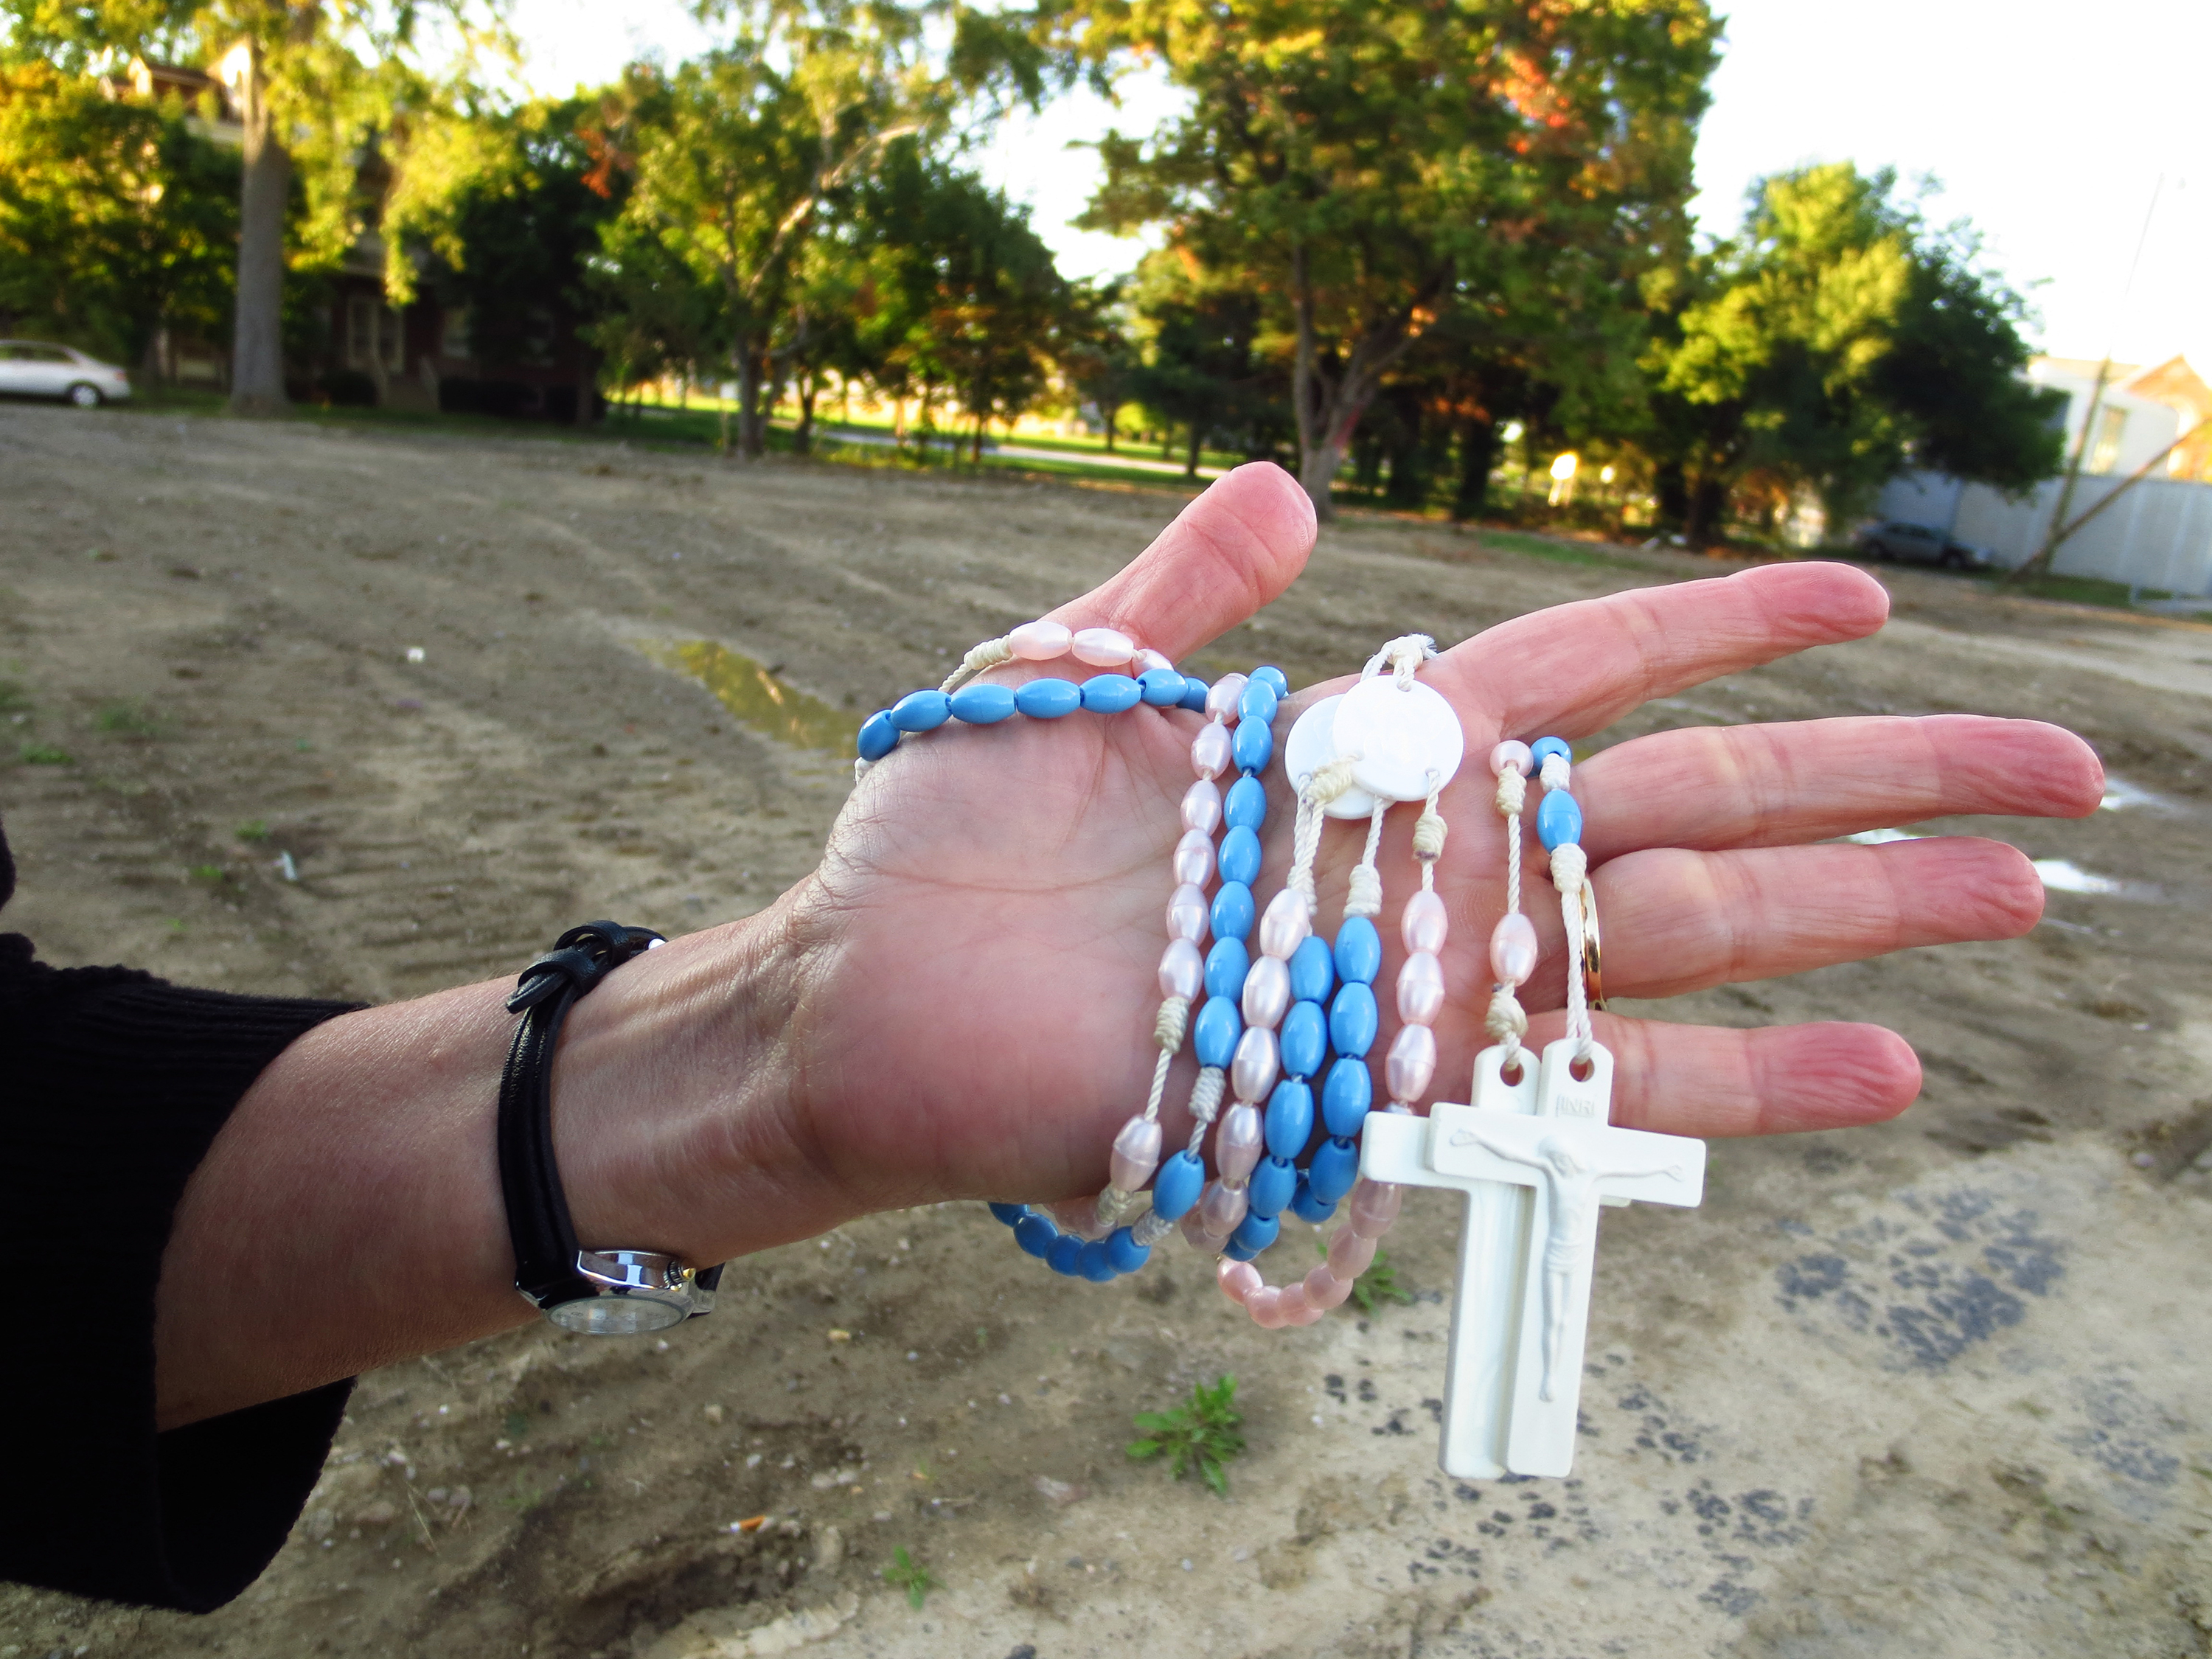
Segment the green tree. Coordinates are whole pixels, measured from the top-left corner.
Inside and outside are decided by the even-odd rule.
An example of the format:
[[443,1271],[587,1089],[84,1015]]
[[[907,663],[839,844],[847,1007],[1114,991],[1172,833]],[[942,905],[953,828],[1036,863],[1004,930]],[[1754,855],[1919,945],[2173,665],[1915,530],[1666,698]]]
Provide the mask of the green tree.
[[1188,114],[1166,123],[1148,143],[1110,134],[1101,147],[1108,173],[1087,222],[1103,228],[1164,222],[1173,244],[1267,300],[1288,349],[1302,479],[1320,513],[1364,410],[1443,309],[1552,270],[1592,245],[1638,244],[1656,258],[1673,239],[1690,188],[1689,154],[1718,32],[1702,0],[1480,0],[1457,6],[1376,6],[1350,0],[1074,0],[1057,38],[1101,66],[1127,52],[1156,57],[1193,99]]
[[236,221],[239,167],[234,155],[192,131],[180,101],[155,105],[110,96],[89,76],[64,75],[50,64],[34,60],[0,68],[0,309],[130,362],[147,362],[164,325],[218,339],[225,331]]
[[1102,422],[1106,452],[1114,453],[1119,410],[1137,398],[1138,377],[1144,368],[1141,353],[1126,323],[1122,280],[1096,282],[1086,279],[1069,284],[1056,354],[1057,366],[1074,398],[1097,407]]
[[2051,474],[2058,465],[2059,437],[2050,422],[2052,397],[2017,378],[2027,360],[2021,301],[1977,267],[1972,233],[1965,226],[1931,229],[1915,204],[1898,200],[1893,172],[1863,175],[1847,162],[1778,173],[1757,185],[1742,235],[1680,272],[1659,307],[1669,319],[1652,354],[1663,456],[1679,471],[1688,532],[1702,540],[1729,492],[1757,475],[1780,497],[1810,489],[1837,527],[1863,509],[1883,483],[1913,461],[2015,489]]
[[1146,354],[1131,377],[1132,395],[1166,424],[1184,427],[1187,435],[1185,477],[1195,478],[1202,448],[1210,432],[1249,433],[1255,408],[1267,400],[1261,382],[1269,378],[1255,352],[1261,320],[1258,299],[1233,283],[1211,277],[1175,249],[1162,249],[1146,257],[1137,272],[1134,303]]

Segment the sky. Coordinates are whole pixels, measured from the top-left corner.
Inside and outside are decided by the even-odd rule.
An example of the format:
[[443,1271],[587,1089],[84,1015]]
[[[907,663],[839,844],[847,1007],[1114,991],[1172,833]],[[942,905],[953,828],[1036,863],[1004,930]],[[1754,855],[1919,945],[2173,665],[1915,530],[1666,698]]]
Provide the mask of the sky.
[[[1846,160],[1941,183],[1927,210],[1938,222],[1966,217],[1983,234],[1985,259],[2027,295],[2041,318],[2031,337],[2057,355],[2154,363],[2180,351],[2212,378],[2212,129],[2201,112],[2212,90],[2212,0],[1744,0],[1726,8],[1726,45],[1696,152],[1699,228],[1720,236],[1740,222],[1746,189],[1755,177],[1808,161]],[[1095,155],[1077,146],[1113,126],[1143,132],[1176,106],[1174,91],[1156,79],[1126,83],[1120,110],[1089,94],[1068,94],[1036,118],[1014,118],[977,149],[982,174],[1032,208],[1032,222],[1070,277],[1127,270],[1141,245],[1071,227],[1098,178]],[[627,58],[653,54],[672,63],[711,42],[681,0],[518,0],[514,19],[532,54],[527,77],[538,90],[558,93],[609,78]]]

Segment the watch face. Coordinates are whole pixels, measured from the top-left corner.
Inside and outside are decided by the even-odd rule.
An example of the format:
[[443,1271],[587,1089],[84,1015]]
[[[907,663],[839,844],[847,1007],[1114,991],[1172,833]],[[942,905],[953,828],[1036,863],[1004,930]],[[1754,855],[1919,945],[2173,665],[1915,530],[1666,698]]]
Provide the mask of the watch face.
[[579,1334],[596,1335],[635,1335],[662,1330],[683,1322],[688,1316],[688,1308],[676,1301],[633,1294],[611,1294],[571,1301],[545,1310],[547,1317],[556,1325]]

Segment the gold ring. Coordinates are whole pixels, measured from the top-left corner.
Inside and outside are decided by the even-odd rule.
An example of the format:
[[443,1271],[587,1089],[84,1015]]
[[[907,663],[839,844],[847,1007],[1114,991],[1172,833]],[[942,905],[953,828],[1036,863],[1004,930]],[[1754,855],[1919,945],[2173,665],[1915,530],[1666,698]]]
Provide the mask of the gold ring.
[[1592,1008],[1601,1012],[1607,1009],[1602,985],[1601,936],[1593,884],[1586,878],[1581,887],[1580,905],[1582,921],[1582,955],[1588,1002]]

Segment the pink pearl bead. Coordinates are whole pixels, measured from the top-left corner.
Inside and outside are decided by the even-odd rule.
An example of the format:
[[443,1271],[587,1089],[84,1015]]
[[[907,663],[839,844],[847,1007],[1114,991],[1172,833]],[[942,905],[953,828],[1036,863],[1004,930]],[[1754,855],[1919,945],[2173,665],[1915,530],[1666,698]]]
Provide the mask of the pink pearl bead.
[[1349,1225],[1339,1230],[1332,1237],[1328,1251],[1327,1267],[1334,1276],[1347,1283],[1357,1279],[1371,1267],[1376,1247],[1374,1237],[1364,1237]]
[[1209,910],[1203,891],[1194,884],[1177,886],[1172,895],[1166,912],[1167,929],[1171,939],[1188,940],[1194,945],[1205,941],[1209,927]]
[[1127,1121],[1114,1140],[1110,1166],[1111,1185],[1123,1192],[1133,1193],[1140,1190],[1152,1176],[1159,1161],[1163,1138],[1162,1125],[1139,1114]]
[[1218,1255],[1226,1242],[1226,1235],[1214,1236],[1206,1231],[1198,1206],[1194,1206],[1181,1219],[1179,1226],[1187,1242],[1201,1255]]
[[1217,720],[1207,724],[1194,741],[1191,753],[1194,770],[1200,779],[1209,781],[1218,776],[1229,767],[1231,757],[1231,741],[1227,727]]
[[1320,1322],[1325,1316],[1325,1310],[1311,1304],[1310,1298],[1304,1298],[1304,1304],[1301,1311],[1294,1316],[1287,1314],[1284,1316],[1285,1323],[1298,1327],[1309,1327]]
[[1525,983],[1533,973],[1539,959],[1539,942],[1533,924],[1526,915],[1515,911],[1502,917],[1494,929],[1488,951],[1494,981],[1515,987]]
[[1203,832],[1210,836],[1220,823],[1223,812],[1223,798],[1219,787],[1209,779],[1200,778],[1190,786],[1182,799],[1181,805],[1181,821],[1186,830]]
[[1517,740],[1504,740],[1497,744],[1490,754],[1489,763],[1493,775],[1501,776],[1510,769],[1525,778],[1530,774],[1534,764],[1533,755],[1529,746]]
[[1260,1110],[1253,1105],[1239,1103],[1223,1115],[1214,1150],[1219,1174],[1226,1181],[1243,1182],[1251,1174],[1265,1148],[1264,1119]]
[[1243,988],[1241,1006],[1244,1024],[1249,1027],[1275,1028],[1286,1012],[1291,997],[1290,976],[1286,963],[1269,955],[1252,963]]
[[1443,900],[1432,890],[1425,890],[1415,892],[1407,901],[1401,919],[1401,939],[1407,951],[1440,952],[1448,937],[1449,926]]
[[1218,1283],[1224,1293],[1234,1302],[1243,1305],[1254,1292],[1263,1287],[1263,1280],[1258,1269],[1249,1262],[1240,1262],[1224,1259],[1217,1268]]
[[1205,712],[1210,720],[1233,722],[1237,716],[1238,704],[1249,678],[1242,673],[1231,673],[1217,681],[1209,688],[1205,704]]
[[1376,1182],[1363,1176],[1357,1182],[1350,1196],[1349,1219],[1352,1231],[1369,1241],[1380,1237],[1395,1220],[1402,1206],[1403,1189],[1394,1184]]
[[1320,1310],[1331,1310],[1340,1305],[1349,1297],[1352,1288],[1351,1281],[1338,1278],[1327,1266],[1319,1266],[1311,1270],[1303,1282],[1305,1296],[1310,1304]]
[[1092,628],[1077,631],[1073,637],[1070,647],[1078,660],[1095,666],[1117,668],[1126,666],[1136,652],[1134,642],[1126,635],[1118,630],[1106,628]]
[[1316,1311],[1306,1297],[1302,1283],[1294,1283],[1281,1288],[1277,1304],[1277,1311],[1285,1323],[1299,1323],[1305,1322],[1301,1316]]
[[1194,942],[1179,936],[1172,940],[1161,958],[1157,979],[1163,997],[1178,997],[1194,1000],[1203,986],[1204,961]]
[[1281,1292],[1276,1287],[1264,1286],[1250,1293],[1244,1304],[1254,1322],[1263,1328],[1280,1328],[1284,1322],[1278,1310]]
[[1184,831],[1175,849],[1172,866],[1176,882],[1203,886],[1212,876],[1215,861],[1215,850],[1212,840],[1206,832],[1194,829]]
[[1066,626],[1054,622],[1039,620],[1023,624],[1012,629],[1008,636],[1009,644],[1017,659],[1030,661],[1048,661],[1066,654],[1070,648],[1073,635]]
[[1233,1057],[1231,1080],[1235,1097],[1239,1101],[1255,1102],[1265,1098],[1275,1082],[1279,1066],[1279,1054],[1275,1033],[1269,1028],[1248,1028],[1240,1038]]
[[1410,1104],[1417,1103],[1425,1095],[1434,1074],[1437,1060],[1437,1046],[1433,1030],[1425,1024],[1402,1025],[1389,1049],[1386,1063],[1386,1084],[1391,1101]]
[[1401,1021],[1426,1027],[1432,1025],[1445,1000],[1445,983],[1438,958],[1425,951],[1407,956],[1396,981],[1397,1006]]
[[1138,674],[1159,669],[1172,671],[1174,665],[1170,659],[1160,652],[1146,647],[1138,649],[1133,659]]
[[1249,1195],[1243,1184],[1233,1186],[1218,1180],[1208,1184],[1199,1206],[1201,1223],[1209,1237],[1227,1237],[1245,1218]]
[[1275,896],[1263,914],[1259,930],[1260,948],[1266,957],[1286,960],[1311,933],[1312,910],[1303,896],[1295,890],[1286,888]]

